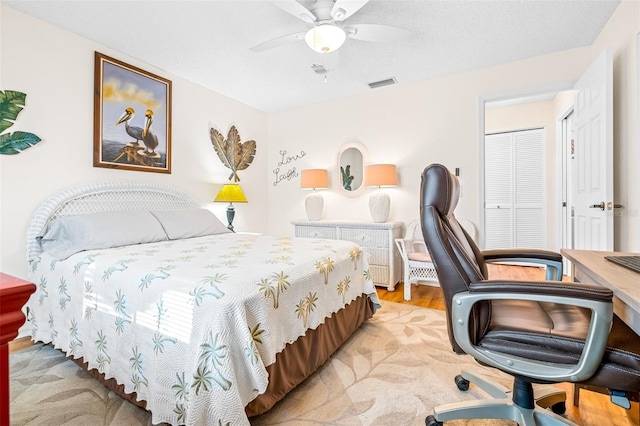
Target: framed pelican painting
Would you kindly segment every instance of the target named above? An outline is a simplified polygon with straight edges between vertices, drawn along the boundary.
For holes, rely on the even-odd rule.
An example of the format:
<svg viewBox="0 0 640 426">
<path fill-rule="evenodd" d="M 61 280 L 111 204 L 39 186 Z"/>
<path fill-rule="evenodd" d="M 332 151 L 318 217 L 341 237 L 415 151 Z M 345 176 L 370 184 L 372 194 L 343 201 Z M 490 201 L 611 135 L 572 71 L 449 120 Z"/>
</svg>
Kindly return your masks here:
<svg viewBox="0 0 640 426">
<path fill-rule="evenodd" d="M 165 173 L 171 173 L 171 81 L 95 51 L 94 133 L 94 167 Z"/>
</svg>

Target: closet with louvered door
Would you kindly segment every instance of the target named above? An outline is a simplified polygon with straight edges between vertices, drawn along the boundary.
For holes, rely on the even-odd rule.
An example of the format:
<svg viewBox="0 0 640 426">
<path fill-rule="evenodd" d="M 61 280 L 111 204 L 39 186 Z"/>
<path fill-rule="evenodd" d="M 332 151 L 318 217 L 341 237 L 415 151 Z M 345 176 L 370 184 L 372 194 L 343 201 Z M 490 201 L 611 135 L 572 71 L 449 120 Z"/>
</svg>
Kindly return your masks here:
<svg viewBox="0 0 640 426">
<path fill-rule="evenodd" d="M 484 158 L 484 249 L 509 248 L 546 248 L 545 230 L 544 190 L 545 174 L 544 149 L 545 137 L 544 128 L 537 129 L 489 134 L 485 135 Z"/>
</svg>

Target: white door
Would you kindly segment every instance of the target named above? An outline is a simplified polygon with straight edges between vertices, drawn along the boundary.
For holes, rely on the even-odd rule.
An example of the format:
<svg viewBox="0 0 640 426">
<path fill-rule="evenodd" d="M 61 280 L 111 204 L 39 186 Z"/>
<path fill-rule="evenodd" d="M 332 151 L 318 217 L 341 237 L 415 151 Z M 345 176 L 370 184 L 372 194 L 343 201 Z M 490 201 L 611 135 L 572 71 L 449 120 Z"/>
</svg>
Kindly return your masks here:
<svg viewBox="0 0 640 426">
<path fill-rule="evenodd" d="M 561 127 L 561 159 L 562 163 L 561 172 L 562 179 L 561 192 L 561 221 L 560 225 L 561 229 L 561 235 L 560 248 L 574 248 L 573 220 L 574 214 L 573 210 L 572 191 L 571 187 L 573 179 L 572 169 L 573 161 L 573 148 L 575 144 L 573 128 L 573 105 L 572 105 L 562 120 L 558 122 Z M 563 258 L 563 267 L 565 275 L 571 274 L 571 265 L 569 259 Z"/>
<path fill-rule="evenodd" d="M 574 118 L 573 122 L 575 139 L 572 189 L 573 193 L 574 219 L 574 249 L 613 251 L 613 135 L 612 120 L 613 116 L 612 103 L 612 55 L 610 49 L 606 49 L 575 84 L 576 93 L 574 103 Z"/>
<path fill-rule="evenodd" d="M 508 248 L 545 248 L 544 181 L 545 166 L 544 161 L 545 130 L 537 129 L 490 134 L 485 137 L 484 167 L 485 173 L 484 193 L 485 199 L 485 249 Z"/>
<path fill-rule="evenodd" d="M 484 152 L 484 233 L 485 237 L 484 244 L 484 249 L 505 248 L 513 248 L 513 223 L 512 219 L 513 197 L 513 150 L 512 135 L 508 133 L 485 135 Z"/>
<path fill-rule="evenodd" d="M 561 192 L 561 200 L 562 204 L 561 209 L 561 236 L 560 247 L 565 248 L 573 248 L 573 206 L 571 186 L 573 177 L 571 170 L 573 158 L 573 148 L 574 144 L 573 129 L 573 106 L 563 119 L 558 123 L 562 126 L 561 133 L 561 146 L 562 166 L 561 173 L 562 179 Z"/>
</svg>

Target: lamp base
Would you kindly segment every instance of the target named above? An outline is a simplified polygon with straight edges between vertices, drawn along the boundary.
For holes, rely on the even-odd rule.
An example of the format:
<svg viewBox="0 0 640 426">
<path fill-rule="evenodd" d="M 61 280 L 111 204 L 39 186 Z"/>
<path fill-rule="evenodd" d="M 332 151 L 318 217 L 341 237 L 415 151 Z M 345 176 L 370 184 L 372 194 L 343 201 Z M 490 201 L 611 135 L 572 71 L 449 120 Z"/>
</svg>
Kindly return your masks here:
<svg viewBox="0 0 640 426">
<path fill-rule="evenodd" d="M 231 202 L 227 208 L 226 214 L 227 216 L 228 224 L 227 228 L 233 232 L 235 232 L 232 223 L 235 216 L 235 211 L 234 207 Z"/>
<path fill-rule="evenodd" d="M 390 198 L 388 194 L 382 190 L 379 189 L 370 195 L 369 202 L 369 207 L 372 218 L 375 223 L 382 223 L 386 222 L 389 216 L 390 208 Z"/>
<path fill-rule="evenodd" d="M 305 201 L 305 208 L 307 216 L 310 221 L 316 221 L 321 219 L 323 208 L 324 203 L 323 198 L 321 194 L 315 192 L 311 192 L 306 196 Z"/>
</svg>

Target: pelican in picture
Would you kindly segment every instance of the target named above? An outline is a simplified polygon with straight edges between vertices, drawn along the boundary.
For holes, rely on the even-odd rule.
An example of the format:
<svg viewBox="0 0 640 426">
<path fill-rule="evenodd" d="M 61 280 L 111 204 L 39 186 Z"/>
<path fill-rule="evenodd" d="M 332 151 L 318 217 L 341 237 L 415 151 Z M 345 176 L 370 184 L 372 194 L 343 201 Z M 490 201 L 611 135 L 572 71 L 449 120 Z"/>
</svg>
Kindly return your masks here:
<svg viewBox="0 0 640 426">
<path fill-rule="evenodd" d="M 151 126 L 153 121 L 153 110 L 148 109 L 145 114 L 145 121 L 144 128 L 142 132 L 142 138 L 143 142 L 147 149 L 145 155 L 152 156 L 160 156 L 154 151 L 158 144 L 158 140 L 157 136 L 150 131 Z"/>
<path fill-rule="evenodd" d="M 126 133 L 130 136 L 135 139 L 135 142 L 131 142 L 126 145 L 131 146 L 135 147 L 139 145 L 139 141 L 143 139 L 143 129 L 139 127 L 129 125 L 135 114 L 134 108 L 128 107 L 125 111 L 116 122 L 116 126 L 124 122 L 125 126 Z"/>
</svg>

